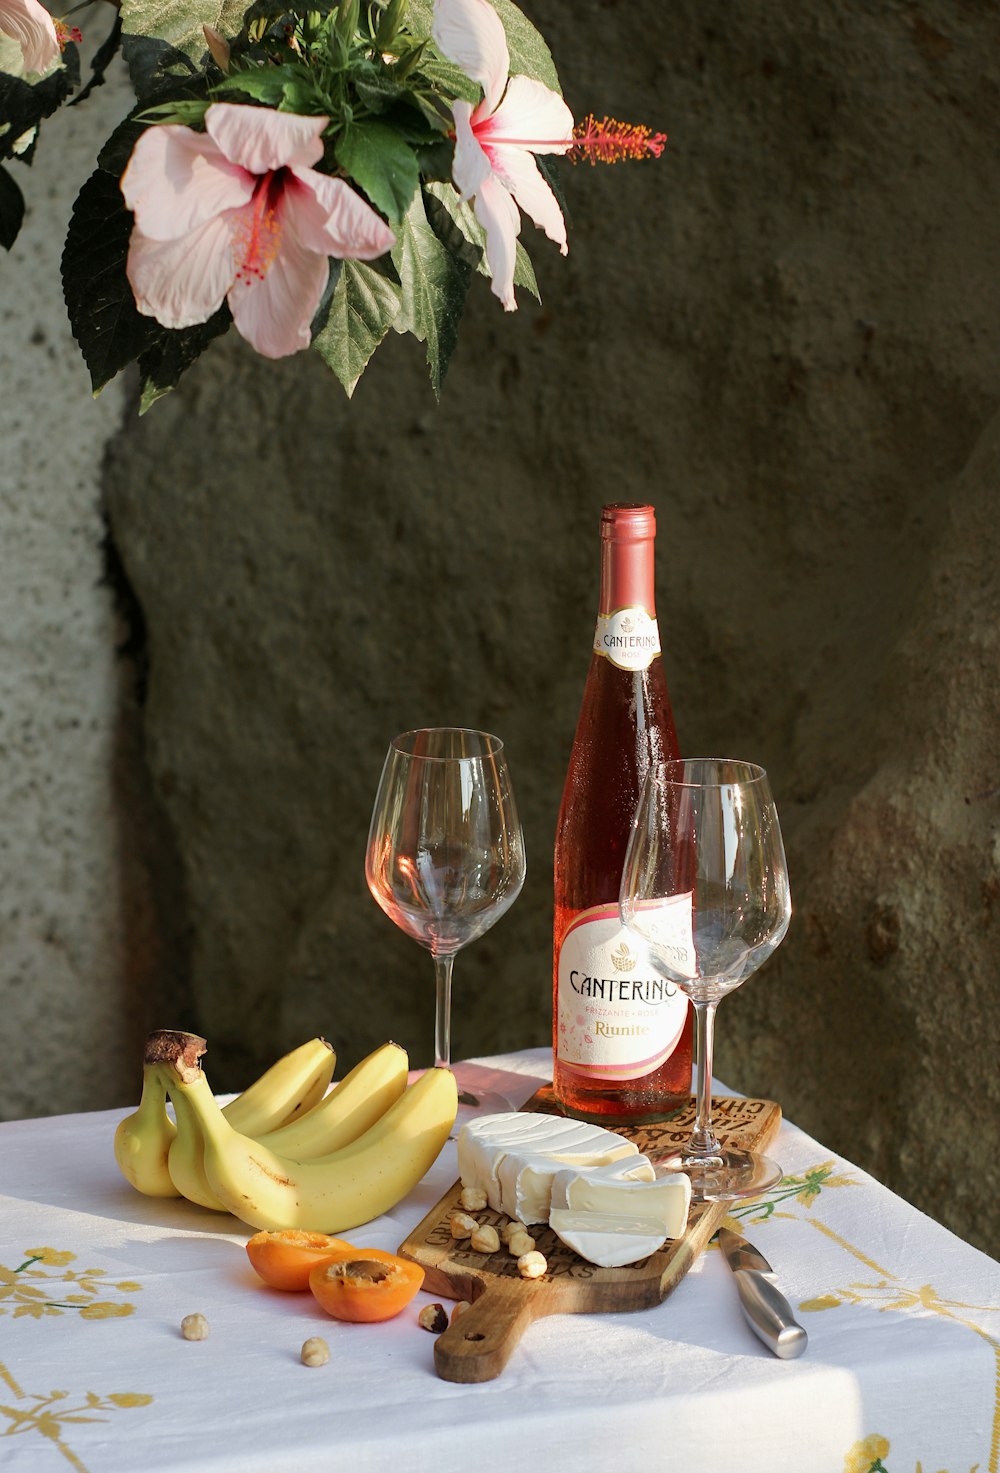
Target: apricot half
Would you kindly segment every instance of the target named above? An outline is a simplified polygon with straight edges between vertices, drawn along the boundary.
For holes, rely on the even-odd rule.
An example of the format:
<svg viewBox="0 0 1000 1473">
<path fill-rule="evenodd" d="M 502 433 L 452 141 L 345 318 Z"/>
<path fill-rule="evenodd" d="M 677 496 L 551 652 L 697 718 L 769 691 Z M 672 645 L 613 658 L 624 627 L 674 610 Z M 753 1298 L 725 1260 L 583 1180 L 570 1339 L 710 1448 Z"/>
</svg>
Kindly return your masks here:
<svg viewBox="0 0 1000 1473">
<path fill-rule="evenodd" d="M 287 1230 L 258 1232 L 247 1241 L 246 1250 L 251 1263 L 261 1278 L 272 1287 L 288 1291 L 304 1291 L 308 1289 L 310 1273 L 317 1266 L 340 1254 L 355 1252 L 351 1244 L 340 1238 L 321 1233 L 289 1229 Z"/>
<path fill-rule="evenodd" d="M 399 1314 L 411 1301 L 423 1284 L 424 1269 L 411 1261 L 378 1249 L 354 1248 L 315 1266 L 309 1276 L 309 1288 L 323 1309 L 336 1319 L 353 1322 L 374 1322 L 386 1320 Z"/>
</svg>

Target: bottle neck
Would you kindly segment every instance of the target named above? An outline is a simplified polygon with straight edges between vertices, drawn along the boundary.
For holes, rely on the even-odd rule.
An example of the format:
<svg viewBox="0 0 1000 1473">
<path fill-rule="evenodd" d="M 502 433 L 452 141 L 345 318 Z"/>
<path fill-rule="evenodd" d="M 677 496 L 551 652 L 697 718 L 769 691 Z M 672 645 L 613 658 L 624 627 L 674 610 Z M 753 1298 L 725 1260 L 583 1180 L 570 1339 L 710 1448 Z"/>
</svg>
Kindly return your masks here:
<svg viewBox="0 0 1000 1473">
<path fill-rule="evenodd" d="M 652 537 L 624 540 L 602 539 L 601 579 L 599 613 L 605 615 L 626 607 L 642 607 L 651 618 L 655 618 L 654 579 L 654 543 Z"/>
</svg>

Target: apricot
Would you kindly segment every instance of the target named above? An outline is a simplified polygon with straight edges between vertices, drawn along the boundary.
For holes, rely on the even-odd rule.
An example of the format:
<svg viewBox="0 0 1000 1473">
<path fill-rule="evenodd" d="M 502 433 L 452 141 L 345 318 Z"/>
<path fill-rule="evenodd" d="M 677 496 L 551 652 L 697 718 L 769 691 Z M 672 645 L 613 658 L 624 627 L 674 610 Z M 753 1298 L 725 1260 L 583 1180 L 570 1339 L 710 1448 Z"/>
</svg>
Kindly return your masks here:
<svg viewBox="0 0 1000 1473">
<path fill-rule="evenodd" d="M 340 1238 L 321 1233 L 290 1229 L 277 1231 L 261 1231 L 252 1236 L 245 1245 L 251 1263 L 261 1278 L 272 1287 L 288 1291 L 306 1291 L 309 1287 L 309 1277 L 312 1270 L 338 1254 L 355 1252 L 351 1244 Z"/>
<path fill-rule="evenodd" d="M 411 1301 L 423 1284 L 424 1269 L 411 1261 L 378 1249 L 354 1248 L 315 1266 L 309 1276 L 309 1288 L 322 1308 L 335 1319 L 353 1322 L 374 1322 L 386 1320 L 399 1314 Z"/>
</svg>

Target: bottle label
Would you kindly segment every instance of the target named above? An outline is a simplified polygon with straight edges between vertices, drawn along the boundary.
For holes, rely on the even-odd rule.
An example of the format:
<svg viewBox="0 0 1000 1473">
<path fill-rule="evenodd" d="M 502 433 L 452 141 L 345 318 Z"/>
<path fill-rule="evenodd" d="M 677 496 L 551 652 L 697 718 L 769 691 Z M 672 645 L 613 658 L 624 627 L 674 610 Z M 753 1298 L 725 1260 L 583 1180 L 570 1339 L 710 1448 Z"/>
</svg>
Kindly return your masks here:
<svg viewBox="0 0 1000 1473">
<path fill-rule="evenodd" d="M 631 606 L 598 616 L 594 644 L 595 652 L 607 657 L 616 667 L 630 671 L 645 670 L 661 652 L 657 621 L 640 606 Z"/>
<path fill-rule="evenodd" d="M 687 1017 L 687 999 L 674 982 L 667 980 L 652 962 L 644 943 L 621 925 L 616 903 L 587 908 L 576 916 L 560 945 L 558 965 L 558 1012 L 557 1053 L 561 1064 L 570 1071 L 609 1080 L 633 1079 L 655 1071 L 672 1055 L 679 1041 Z M 676 912 L 677 946 L 686 949 L 692 944 L 690 907 Z"/>
</svg>

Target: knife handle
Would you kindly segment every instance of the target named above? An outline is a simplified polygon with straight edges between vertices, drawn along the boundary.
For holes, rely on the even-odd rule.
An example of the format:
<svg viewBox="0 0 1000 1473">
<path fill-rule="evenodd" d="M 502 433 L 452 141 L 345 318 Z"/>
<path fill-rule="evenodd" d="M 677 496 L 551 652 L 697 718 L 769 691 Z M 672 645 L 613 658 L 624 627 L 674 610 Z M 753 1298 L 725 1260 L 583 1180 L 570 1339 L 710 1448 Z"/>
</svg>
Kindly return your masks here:
<svg viewBox="0 0 1000 1473">
<path fill-rule="evenodd" d="M 806 1348 L 808 1340 L 807 1332 L 795 1321 L 788 1301 L 775 1284 L 759 1272 L 738 1269 L 734 1274 L 744 1316 L 757 1337 L 779 1358 L 791 1359 L 801 1355 Z"/>
</svg>

